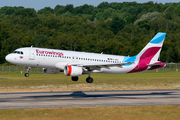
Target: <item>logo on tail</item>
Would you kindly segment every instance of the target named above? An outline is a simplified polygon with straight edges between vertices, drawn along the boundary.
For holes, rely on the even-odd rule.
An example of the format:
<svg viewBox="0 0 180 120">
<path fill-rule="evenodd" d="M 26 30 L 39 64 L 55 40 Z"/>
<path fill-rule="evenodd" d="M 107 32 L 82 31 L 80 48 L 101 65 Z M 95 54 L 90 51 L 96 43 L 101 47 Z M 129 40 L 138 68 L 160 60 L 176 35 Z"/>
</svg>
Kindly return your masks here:
<svg viewBox="0 0 180 120">
<path fill-rule="evenodd" d="M 158 61 L 159 56 L 161 51 L 162 46 L 165 39 L 166 33 L 158 33 L 141 51 L 136 57 L 136 58 L 133 62 L 136 61 L 137 64 L 135 68 L 129 72 L 128 73 L 144 71 L 145 70 L 150 70 L 162 67 L 166 66 L 165 65 L 165 63 Z M 126 59 L 126 62 L 131 62 L 133 61 L 129 61 L 130 59 L 130 57 L 128 61 Z"/>
</svg>

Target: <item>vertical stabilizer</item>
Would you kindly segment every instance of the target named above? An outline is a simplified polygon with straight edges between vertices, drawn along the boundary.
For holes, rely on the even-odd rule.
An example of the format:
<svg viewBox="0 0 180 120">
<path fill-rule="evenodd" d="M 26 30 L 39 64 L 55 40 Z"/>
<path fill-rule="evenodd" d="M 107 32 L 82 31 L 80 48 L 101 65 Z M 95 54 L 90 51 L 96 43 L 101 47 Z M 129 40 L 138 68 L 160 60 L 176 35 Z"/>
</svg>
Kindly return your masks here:
<svg viewBox="0 0 180 120">
<path fill-rule="evenodd" d="M 158 61 L 159 56 L 161 51 L 162 46 L 165 39 L 166 33 L 158 33 L 141 51 L 137 56 L 137 59 L 149 59 L 151 61 Z"/>
<path fill-rule="evenodd" d="M 136 57 L 136 60 L 135 60 L 137 64 L 137 66 L 131 71 L 128 73 L 135 72 L 139 72 L 147 69 L 149 64 L 153 64 L 158 62 L 158 60 L 161 50 L 163 43 L 165 39 L 166 33 L 162 33 L 160 32 L 158 33 L 157 33 L 155 37 L 144 47 Z"/>
</svg>

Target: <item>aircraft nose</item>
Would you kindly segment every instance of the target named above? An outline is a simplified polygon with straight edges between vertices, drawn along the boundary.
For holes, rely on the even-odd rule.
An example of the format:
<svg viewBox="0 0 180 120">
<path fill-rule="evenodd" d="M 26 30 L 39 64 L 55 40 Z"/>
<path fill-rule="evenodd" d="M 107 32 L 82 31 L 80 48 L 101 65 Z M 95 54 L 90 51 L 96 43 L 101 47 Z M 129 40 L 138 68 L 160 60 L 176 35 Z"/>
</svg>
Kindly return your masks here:
<svg viewBox="0 0 180 120">
<path fill-rule="evenodd" d="M 5 57 L 6 61 L 11 62 L 11 58 L 13 58 L 9 55 L 8 55 Z"/>
</svg>

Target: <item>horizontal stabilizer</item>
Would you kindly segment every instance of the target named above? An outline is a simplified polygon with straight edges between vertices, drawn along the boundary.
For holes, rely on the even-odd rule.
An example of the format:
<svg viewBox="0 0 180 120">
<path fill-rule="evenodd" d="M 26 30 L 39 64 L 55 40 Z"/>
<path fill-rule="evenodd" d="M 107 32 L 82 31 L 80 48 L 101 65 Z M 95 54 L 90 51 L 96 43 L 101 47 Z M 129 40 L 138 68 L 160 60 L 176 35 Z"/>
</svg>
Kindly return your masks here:
<svg viewBox="0 0 180 120">
<path fill-rule="evenodd" d="M 164 65 L 166 63 L 162 63 L 158 64 L 148 64 L 148 66 L 155 66 Z"/>
</svg>

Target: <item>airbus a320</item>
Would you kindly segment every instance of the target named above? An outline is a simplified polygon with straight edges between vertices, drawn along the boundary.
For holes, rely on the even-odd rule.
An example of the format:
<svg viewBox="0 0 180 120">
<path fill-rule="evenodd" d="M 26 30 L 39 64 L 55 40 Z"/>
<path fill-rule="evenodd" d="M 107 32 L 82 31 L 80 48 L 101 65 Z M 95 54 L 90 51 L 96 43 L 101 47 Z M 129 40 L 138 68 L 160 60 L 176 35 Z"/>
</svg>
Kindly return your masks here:
<svg viewBox="0 0 180 120">
<path fill-rule="evenodd" d="M 165 67 L 166 64 L 158 60 L 162 47 L 163 43 L 165 39 L 166 33 L 162 33 L 160 32 L 156 34 L 156 36 L 136 55 L 131 57 L 127 56 L 112 55 L 106 54 L 89 53 L 85 52 L 79 52 L 63 50 L 50 49 L 44 48 L 30 47 L 26 47 L 17 49 L 12 53 L 7 55 L 5 58 L 7 61 L 13 64 L 25 66 L 36 67 L 44 68 L 44 72 L 48 74 L 53 74 L 58 73 L 62 70 L 64 71 L 65 76 L 71 76 L 72 81 L 78 81 L 78 76 L 80 76 L 83 74 L 88 74 L 88 76 L 86 80 L 87 83 L 91 83 L 93 82 L 93 78 L 91 77 L 91 73 L 100 73 L 117 74 L 121 74 L 139 72 L 147 70 L 151 70 L 163 67 Z M 26 78 L 27 77 L 29 76 L 29 72 L 25 73 Z"/>
</svg>

